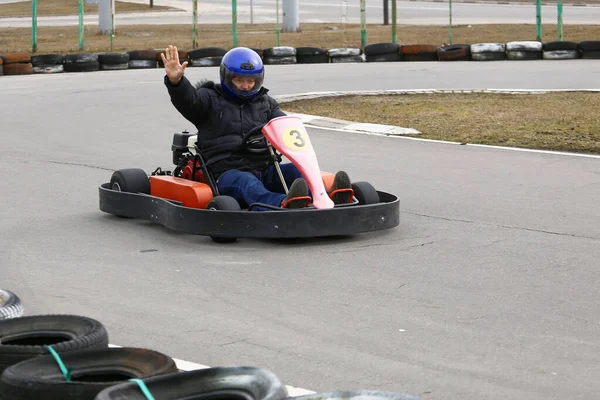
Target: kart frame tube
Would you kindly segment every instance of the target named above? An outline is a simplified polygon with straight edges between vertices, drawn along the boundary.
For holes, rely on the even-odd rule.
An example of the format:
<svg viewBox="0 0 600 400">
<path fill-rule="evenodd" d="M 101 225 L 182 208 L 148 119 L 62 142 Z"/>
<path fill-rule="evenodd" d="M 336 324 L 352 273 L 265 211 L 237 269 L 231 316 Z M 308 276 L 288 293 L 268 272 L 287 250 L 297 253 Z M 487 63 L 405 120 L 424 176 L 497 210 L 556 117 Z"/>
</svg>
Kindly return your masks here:
<svg viewBox="0 0 600 400">
<path fill-rule="evenodd" d="M 351 235 L 362 233 L 389 229 L 398 226 L 400 221 L 400 201 L 398 197 L 389 193 L 378 191 L 380 202 L 376 204 L 333 207 L 332 209 L 284 209 L 272 211 L 240 211 L 208 210 L 185 207 L 177 202 L 145 194 L 123 192 L 111 190 L 109 182 L 99 186 L 99 206 L 101 211 L 119 216 L 140 219 L 160 224 L 170 229 L 197 235 L 228 238 L 300 238 Z"/>
</svg>

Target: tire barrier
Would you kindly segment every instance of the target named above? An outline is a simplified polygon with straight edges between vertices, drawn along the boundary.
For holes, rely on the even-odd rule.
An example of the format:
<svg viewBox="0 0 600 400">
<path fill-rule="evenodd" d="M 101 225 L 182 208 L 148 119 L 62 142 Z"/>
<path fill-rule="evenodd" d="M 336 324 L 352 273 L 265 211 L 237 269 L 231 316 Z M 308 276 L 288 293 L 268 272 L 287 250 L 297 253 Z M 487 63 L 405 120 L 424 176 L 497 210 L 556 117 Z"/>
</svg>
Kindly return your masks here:
<svg viewBox="0 0 600 400">
<path fill-rule="evenodd" d="M 5 369 L 0 378 L 0 399 L 7 400 L 59 399 L 70 400 L 92 400 L 101 391 L 118 383 L 127 381 L 131 379 L 143 379 L 177 372 L 178 370 L 173 359 L 161 353 L 147 349 L 135 348 L 108 348 L 104 349 L 84 350 L 63 354 L 55 353 L 37 357 L 15 364 Z"/>
<path fill-rule="evenodd" d="M 439 46 L 423 44 L 401 45 L 397 43 L 374 43 L 361 48 L 337 48 L 327 49 L 316 47 L 299 47 L 281 46 L 262 49 L 251 47 L 263 60 L 266 65 L 341 63 L 386 62 L 451 61 L 550 60 L 579 59 L 600 59 L 600 40 L 587 40 L 579 42 L 562 42 L 516 41 L 505 43 L 485 43 L 445 45 Z M 62 55 L 58 54 L 32 55 L 28 53 L 19 53 L 0 55 L 0 75 L 48 74 L 64 72 L 84 72 L 102 70 L 115 70 L 149 68 L 164 68 L 161 55 L 164 50 L 135 50 L 122 53 L 83 53 Z M 223 57 L 228 50 L 220 47 L 207 47 L 187 51 L 179 50 L 180 62 L 187 61 L 190 67 L 219 67 Z"/>
<path fill-rule="evenodd" d="M 291 397 L 286 386 L 277 375 L 268 370 L 250 366 L 225 366 L 209 367 L 183 371 L 178 368 L 176 360 L 163 353 L 146 348 L 109 346 L 107 330 L 100 321 L 84 316 L 64 314 L 55 314 L 23 316 L 20 298 L 12 292 L 0 289 L 0 400 L 36 400 L 43 399 L 78 400 L 191 399 L 286 400 L 297 399 Z M 420 400 L 414 397 L 399 393 L 358 390 L 354 391 L 342 391 L 304 396 L 305 400 L 331 399 L 378 400 Z M 123 58 L 114 57 L 112 66 L 122 64 Z M 84 57 L 83 63 L 94 62 Z"/>
<path fill-rule="evenodd" d="M 32 69 L 31 58 L 31 54 L 27 53 L 14 53 L 12 54 L 6 54 L 2 56 L 3 64 L 3 75 L 28 75 L 33 73 Z"/>
<path fill-rule="evenodd" d="M 144 380 L 145 387 L 155 398 L 192 398 L 193 394 L 201 398 L 202 394 L 213 398 L 238 397 L 232 396 L 234 392 L 245 392 L 244 400 L 282 400 L 288 397 L 287 389 L 277 376 L 270 371 L 258 368 L 241 366 L 243 367 L 217 367 L 158 376 Z M 133 382 L 126 382 L 105 389 L 96 396 L 95 400 L 109 400 L 134 399 L 145 400 L 146 398 L 138 385 Z"/>
<path fill-rule="evenodd" d="M 5 320 L 13 318 L 21 317 L 23 314 L 23 309 L 22 305 L 21 300 L 16 294 L 8 290 L 4 290 L 0 289 L 0 320 Z M 2 60 L 0 57 L 0 71 L 2 66 Z"/>
</svg>

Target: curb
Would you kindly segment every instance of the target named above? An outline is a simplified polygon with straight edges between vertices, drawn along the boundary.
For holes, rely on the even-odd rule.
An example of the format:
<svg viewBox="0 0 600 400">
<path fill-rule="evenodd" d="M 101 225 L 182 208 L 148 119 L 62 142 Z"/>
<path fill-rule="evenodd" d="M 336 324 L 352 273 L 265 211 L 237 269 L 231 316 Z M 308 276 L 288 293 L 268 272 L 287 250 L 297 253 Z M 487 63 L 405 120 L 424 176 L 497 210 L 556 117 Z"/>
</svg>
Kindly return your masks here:
<svg viewBox="0 0 600 400">
<path fill-rule="evenodd" d="M 424 94 L 468 94 L 479 93 L 502 94 L 521 94 L 525 95 L 544 94 L 552 92 L 600 92 L 600 89 L 542 89 L 538 90 L 532 89 L 480 89 L 476 90 L 460 89 L 453 90 L 435 89 L 417 89 L 413 90 L 391 90 L 357 91 L 336 91 L 310 92 L 288 95 L 273 96 L 280 104 L 283 110 L 285 103 L 293 101 L 315 99 L 327 97 L 334 97 L 356 95 L 364 96 L 387 95 L 398 95 L 403 94 L 407 95 Z M 296 116 L 301 118 L 302 122 L 308 126 L 377 135 L 384 136 L 417 135 L 421 133 L 417 129 L 388 125 L 356 122 L 306 114 L 286 112 L 287 115 Z"/>
</svg>

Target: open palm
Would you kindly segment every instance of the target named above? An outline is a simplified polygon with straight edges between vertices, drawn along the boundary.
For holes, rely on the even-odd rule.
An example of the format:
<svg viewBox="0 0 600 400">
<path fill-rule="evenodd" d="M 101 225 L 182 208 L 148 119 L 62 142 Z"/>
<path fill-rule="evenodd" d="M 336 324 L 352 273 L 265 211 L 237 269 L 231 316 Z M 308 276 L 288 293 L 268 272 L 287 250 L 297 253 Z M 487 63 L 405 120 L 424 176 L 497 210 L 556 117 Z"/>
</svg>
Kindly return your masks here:
<svg viewBox="0 0 600 400">
<path fill-rule="evenodd" d="M 181 65 L 179 58 L 178 50 L 176 46 L 169 45 L 161 55 L 162 60 L 165 68 L 166 73 L 170 81 L 175 84 L 179 83 L 184 74 L 185 69 L 189 63 L 186 61 Z"/>
</svg>

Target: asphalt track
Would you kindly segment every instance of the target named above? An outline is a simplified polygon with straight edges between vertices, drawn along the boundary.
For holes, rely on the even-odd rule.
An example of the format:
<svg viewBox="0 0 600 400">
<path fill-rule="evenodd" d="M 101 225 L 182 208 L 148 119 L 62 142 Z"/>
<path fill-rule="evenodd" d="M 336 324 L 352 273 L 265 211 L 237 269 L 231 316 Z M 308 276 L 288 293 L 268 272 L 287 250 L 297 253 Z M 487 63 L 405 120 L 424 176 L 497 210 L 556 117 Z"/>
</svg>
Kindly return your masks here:
<svg viewBox="0 0 600 400">
<path fill-rule="evenodd" d="M 97 318 L 108 327 L 111 344 L 152 348 L 177 358 L 212 366 L 249 365 L 271 369 L 287 384 L 319 392 L 341 389 L 375 389 L 408 393 L 426 399 L 595 399 L 600 391 L 600 311 L 598 307 L 600 242 L 600 159 L 449 144 L 313 129 L 308 130 L 324 170 L 346 169 L 354 180 L 366 180 L 401 197 L 401 224 L 397 229 L 347 238 L 301 241 L 241 240 L 232 245 L 217 245 L 207 238 L 176 233 L 148 223 L 117 218 L 98 211 L 98 185 L 108 180 L 113 169 L 170 167 L 172 134 L 192 126 L 175 112 L 163 87 L 161 70 L 127 71 L 0 78 L 2 95 L 0 99 L 2 185 L 0 192 L 0 286 L 20 294 L 27 313 L 74 313 Z M 267 84 L 274 95 L 323 90 L 493 88 L 598 89 L 599 61 L 575 61 L 363 64 L 299 66 L 269 66 Z M 189 69 L 190 78 L 216 77 L 217 69 Z"/>
</svg>

